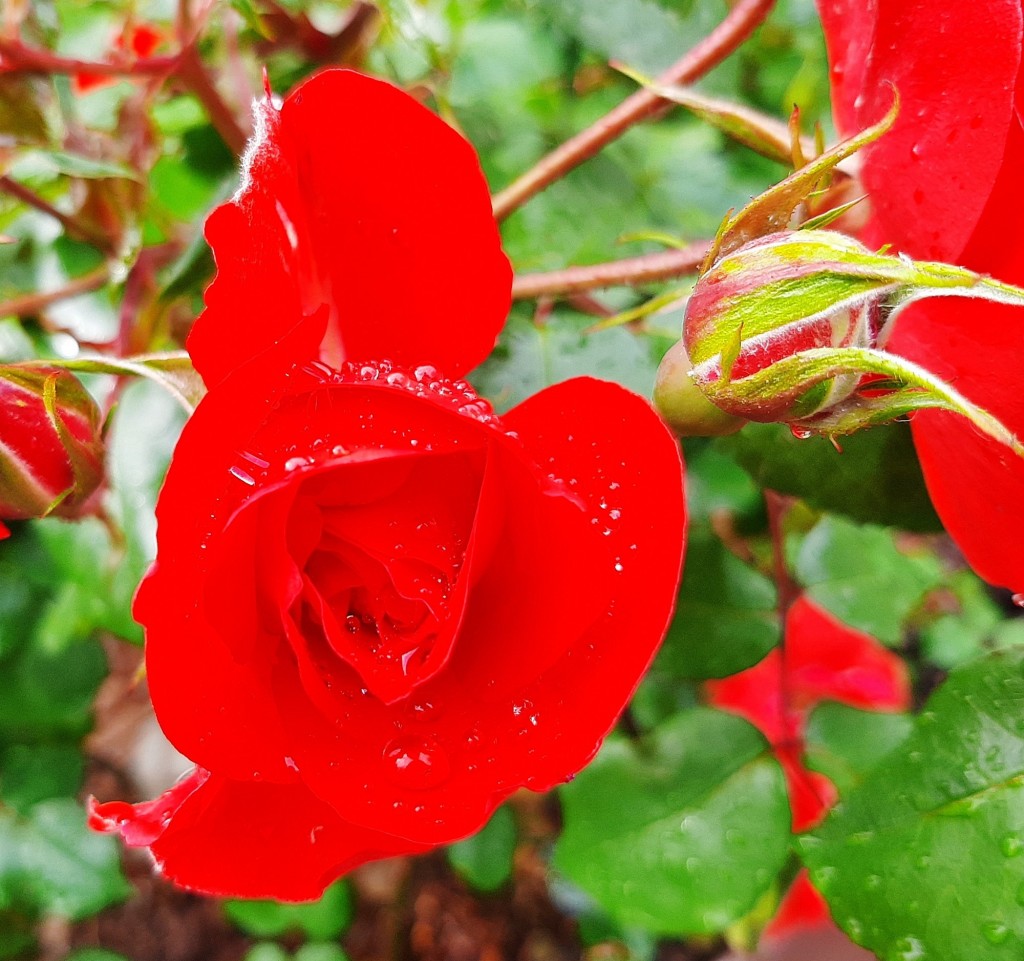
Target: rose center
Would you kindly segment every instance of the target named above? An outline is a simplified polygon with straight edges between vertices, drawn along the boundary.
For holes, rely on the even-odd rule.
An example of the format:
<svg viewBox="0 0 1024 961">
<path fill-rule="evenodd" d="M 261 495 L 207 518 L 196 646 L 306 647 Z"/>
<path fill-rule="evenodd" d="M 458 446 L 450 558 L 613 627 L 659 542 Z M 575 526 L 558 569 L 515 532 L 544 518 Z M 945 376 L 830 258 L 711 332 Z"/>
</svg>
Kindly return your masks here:
<svg viewBox="0 0 1024 961">
<path fill-rule="evenodd" d="M 291 610 L 303 638 L 322 637 L 332 652 L 358 671 L 367 689 L 388 704 L 400 699 L 435 674 L 447 661 L 462 615 L 466 591 L 464 566 L 471 543 L 483 474 L 483 452 L 460 452 L 442 454 L 386 457 L 355 464 L 343 464 L 305 480 L 292 513 L 291 525 L 299 529 L 299 541 L 315 527 L 318 535 L 304 559 L 298 555 L 303 587 Z"/>
</svg>

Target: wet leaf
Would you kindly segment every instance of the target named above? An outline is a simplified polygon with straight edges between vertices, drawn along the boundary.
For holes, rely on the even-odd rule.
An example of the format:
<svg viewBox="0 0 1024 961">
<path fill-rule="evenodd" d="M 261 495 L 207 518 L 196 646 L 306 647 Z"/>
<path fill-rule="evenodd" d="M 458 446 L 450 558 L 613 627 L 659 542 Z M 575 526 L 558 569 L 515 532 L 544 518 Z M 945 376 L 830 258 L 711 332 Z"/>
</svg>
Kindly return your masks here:
<svg viewBox="0 0 1024 961">
<path fill-rule="evenodd" d="M 33 151 L 32 158 L 44 168 L 56 173 L 83 179 L 101 179 L 116 178 L 134 180 L 140 180 L 140 174 L 131 168 L 121 164 L 98 160 L 64 151 L 50 150 Z"/>
<path fill-rule="evenodd" d="M 448 847 L 448 857 L 454 868 L 472 887 L 482 891 L 495 891 L 511 878 L 514 856 L 518 838 L 513 813 L 506 807 L 499 807 L 488 823 L 475 835 Z"/>
<path fill-rule="evenodd" d="M 1016 961 L 1024 955 L 1024 759 L 1024 650 L 993 654 L 955 671 L 929 700 L 909 736 L 857 786 L 848 792 L 821 826 L 801 839 L 799 848 L 814 883 L 827 899 L 834 918 L 854 940 L 887 959 L 917 958 L 929 961 Z"/>
<path fill-rule="evenodd" d="M 493 354 L 470 378 L 481 393 L 493 402 L 497 410 L 504 411 L 546 386 L 580 375 L 588 375 L 617 382 L 645 396 L 650 395 L 661 354 L 661 344 L 655 339 L 624 329 L 612 329 L 587 335 L 588 318 L 568 311 L 556 311 L 544 325 L 536 325 L 522 315 L 516 316 L 508 323 Z"/>
<path fill-rule="evenodd" d="M 228 900 L 224 902 L 224 910 L 229 919 L 245 932 L 256 937 L 276 937 L 298 932 L 313 940 L 328 940 L 336 938 L 347 928 L 353 916 L 352 899 L 347 882 L 339 881 L 326 889 L 319 901 L 302 904 L 285 904 L 270 900 Z"/>
<path fill-rule="evenodd" d="M 89 916 L 106 906 L 124 899 L 132 890 L 121 874 L 118 845 L 113 838 L 90 832 L 85 825 L 85 813 L 79 804 L 69 798 L 43 801 L 31 809 L 27 817 L 19 817 L 8 811 L 0 812 L 0 908 L 10 906 L 29 916 L 57 915 L 73 920 Z"/>
<path fill-rule="evenodd" d="M 892 750 L 904 741 L 913 727 L 913 719 L 909 714 L 868 711 L 835 702 L 825 702 L 816 707 L 808 720 L 804 735 L 805 747 L 805 762 L 807 767 L 828 776 L 842 795 L 862 782 L 869 772 Z"/>
<path fill-rule="evenodd" d="M 769 579 L 730 553 L 713 534 L 690 539 L 676 612 L 657 662 L 659 669 L 682 678 L 694 680 L 724 677 L 746 669 L 761 660 L 778 642 L 780 634 L 776 606 L 776 589 Z"/>
<path fill-rule="evenodd" d="M 929 499 L 908 426 L 900 424 L 877 427 L 844 437 L 841 442 L 842 454 L 824 437 L 798 439 L 782 424 L 749 424 L 739 433 L 716 441 L 716 446 L 730 453 L 759 485 L 802 498 L 815 508 L 841 514 L 858 521 L 895 526 L 914 531 L 936 531 L 942 528 Z"/>
<path fill-rule="evenodd" d="M 657 934 L 702 934 L 718 932 L 746 914 L 774 880 L 785 860 L 789 844 L 789 811 L 783 775 L 760 734 L 742 719 L 699 707 L 669 720 L 636 745 L 619 736 L 608 740 L 595 761 L 561 791 L 566 826 L 556 848 L 553 866 L 596 900 L 619 924 L 643 927 Z"/>
<path fill-rule="evenodd" d="M 797 578 L 807 589 L 808 596 L 843 622 L 894 646 L 901 641 L 906 620 L 927 591 L 941 580 L 941 570 L 935 557 L 925 552 L 912 556 L 898 550 L 891 530 L 865 525 L 859 526 L 837 517 L 826 517 L 804 538 L 794 556 Z"/>
</svg>

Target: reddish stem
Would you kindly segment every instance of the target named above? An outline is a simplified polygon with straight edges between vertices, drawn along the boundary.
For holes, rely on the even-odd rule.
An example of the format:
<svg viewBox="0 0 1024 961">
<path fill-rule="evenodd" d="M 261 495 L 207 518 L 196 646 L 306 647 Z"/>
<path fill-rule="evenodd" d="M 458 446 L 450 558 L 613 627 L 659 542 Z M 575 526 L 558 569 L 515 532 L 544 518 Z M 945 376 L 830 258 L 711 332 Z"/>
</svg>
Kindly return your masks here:
<svg viewBox="0 0 1024 961">
<path fill-rule="evenodd" d="M 620 260 L 584 266 L 576 266 L 548 272 L 520 275 L 513 280 L 512 295 L 514 299 L 530 299 L 545 296 L 557 297 L 607 287 L 645 283 L 675 278 L 696 271 L 706 254 L 708 243 L 701 241 L 678 250 L 663 251 Z"/>
<path fill-rule="evenodd" d="M 669 103 L 646 88 L 641 88 L 599 120 L 546 155 L 532 168 L 493 198 L 493 209 L 496 219 L 502 220 L 532 197 L 595 154 L 638 122 L 648 117 Z M 663 85 L 691 83 L 706 73 L 738 48 L 765 18 L 774 5 L 775 0 L 740 0 L 719 25 L 705 38 L 656 79 Z"/>
<path fill-rule="evenodd" d="M 80 222 L 72 216 L 63 212 L 30 189 L 9 176 L 0 176 L 0 191 L 9 195 L 57 220 L 69 234 L 92 243 L 100 249 L 108 252 L 111 248 L 110 239 L 102 233 Z"/>
<path fill-rule="evenodd" d="M 69 282 L 58 290 L 21 295 L 0 303 L 0 318 L 32 316 L 54 303 L 96 290 L 104 286 L 110 279 L 109 270 L 105 265 Z"/>
<path fill-rule="evenodd" d="M 152 76 L 169 75 L 177 69 L 180 54 L 142 58 L 128 58 L 118 61 L 88 61 L 59 56 L 46 50 L 26 46 L 19 41 L 0 37 L 0 74 L 30 73 L 35 74 L 66 74 L 87 73 L 105 76 Z"/>
<path fill-rule="evenodd" d="M 787 736 L 790 729 L 789 712 L 792 699 L 790 690 L 786 641 L 786 629 L 789 610 L 799 597 L 800 587 L 790 574 L 785 555 L 784 517 L 793 500 L 770 489 L 764 489 L 764 495 L 772 547 L 773 575 L 777 591 L 777 607 L 780 626 L 779 657 L 779 698 L 780 728 Z"/>
<path fill-rule="evenodd" d="M 201 59 L 195 45 L 183 49 L 175 74 L 189 89 L 202 104 L 214 127 L 225 143 L 234 154 L 239 155 L 243 152 L 249 135 L 239 122 L 234 111 L 227 105 L 216 88 Z"/>
</svg>

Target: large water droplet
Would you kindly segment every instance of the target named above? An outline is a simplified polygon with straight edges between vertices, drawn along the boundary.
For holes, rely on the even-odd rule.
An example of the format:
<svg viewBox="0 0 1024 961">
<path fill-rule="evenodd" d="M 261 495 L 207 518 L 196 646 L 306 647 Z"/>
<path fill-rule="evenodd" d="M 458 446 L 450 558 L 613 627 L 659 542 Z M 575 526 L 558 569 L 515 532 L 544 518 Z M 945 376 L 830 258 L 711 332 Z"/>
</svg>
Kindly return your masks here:
<svg viewBox="0 0 1024 961">
<path fill-rule="evenodd" d="M 999 945 L 1004 943 L 1010 935 L 1010 929 L 1006 924 L 998 921 L 990 921 L 982 925 L 982 933 L 987 942 L 993 945 Z"/>
<path fill-rule="evenodd" d="M 1019 836 L 1012 834 L 1007 834 L 1001 840 L 1000 845 L 1000 849 L 1003 855 L 1008 858 L 1019 856 L 1024 850 L 1024 841 Z"/>
<path fill-rule="evenodd" d="M 450 763 L 446 754 L 433 740 L 411 736 L 403 736 L 391 740 L 384 749 L 383 756 L 386 768 L 393 781 L 403 787 L 415 790 L 423 790 L 437 787 L 446 782 L 450 774 Z"/>
</svg>

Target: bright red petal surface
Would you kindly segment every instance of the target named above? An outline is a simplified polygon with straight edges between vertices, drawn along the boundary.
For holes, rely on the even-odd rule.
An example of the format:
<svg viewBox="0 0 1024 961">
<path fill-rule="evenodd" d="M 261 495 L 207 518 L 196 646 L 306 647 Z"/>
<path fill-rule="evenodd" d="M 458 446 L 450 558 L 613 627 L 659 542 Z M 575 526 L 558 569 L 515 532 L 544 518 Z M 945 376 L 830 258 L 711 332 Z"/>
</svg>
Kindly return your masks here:
<svg viewBox="0 0 1024 961">
<path fill-rule="evenodd" d="M 765 929 L 764 934 L 766 938 L 779 939 L 797 931 L 832 925 L 830 913 L 823 897 L 811 884 L 807 871 L 803 869 L 799 873 L 784 897 L 775 916 Z"/>
<path fill-rule="evenodd" d="M 257 107 L 257 133 L 247 153 L 240 194 L 212 214 L 205 229 L 217 260 L 218 276 L 206 294 L 207 309 L 197 321 L 187 346 L 208 387 L 277 339 L 303 318 L 325 307 L 329 325 L 318 351 L 327 362 L 389 359 L 406 365 L 435 364 L 452 377 L 468 372 L 490 353 L 509 307 L 511 275 L 492 215 L 488 190 L 472 147 L 442 120 L 392 85 L 346 70 L 326 70 L 295 88 L 279 109 L 265 101 Z"/>
<path fill-rule="evenodd" d="M 368 860 L 423 851 L 425 847 L 344 823 L 333 809 L 301 786 L 237 782 L 200 772 L 152 802 L 132 806 L 116 802 L 91 806 L 90 824 L 97 829 L 120 833 L 128 845 L 149 847 L 162 875 L 184 888 L 214 895 L 298 901 L 316 899 L 337 876 Z"/>
<path fill-rule="evenodd" d="M 210 392 L 184 430 L 159 504 L 159 561 L 140 593 L 136 614 L 147 628 L 147 670 L 158 717 L 177 748 L 219 776 L 309 789 L 347 822 L 423 844 L 451 841 L 478 829 L 497 805 L 520 786 L 548 787 L 577 772 L 596 751 L 657 649 L 672 611 L 680 568 L 685 517 L 678 446 L 645 401 L 613 385 L 583 378 L 546 390 L 497 423 L 480 402 L 380 381 L 335 383 L 313 367 L 275 375 L 272 352 Z M 435 663 L 426 658 L 401 699 L 374 665 L 320 634 L 315 620 L 295 620 L 294 605 L 315 581 L 320 596 L 342 597 L 384 563 L 399 587 L 415 561 L 436 569 L 470 529 L 457 577 L 454 645 Z M 409 475 L 418 479 L 422 531 L 398 510 L 391 531 L 331 512 L 365 495 L 371 515 Z M 364 554 L 364 561 L 345 551 L 318 570 L 317 552 L 339 535 Z M 375 475 L 365 484 L 359 474 L 402 456 L 413 466 Z M 429 479 L 440 463 L 460 476 Z M 475 490 L 478 504 L 470 515 L 462 502 Z M 347 471 L 319 489 L 331 471 Z M 430 491 L 443 498 L 435 511 Z"/>
<path fill-rule="evenodd" d="M 957 260 L 973 234 L 1005 161 L 1006 142 L 1012 126 L 1018 124 L 1014 111 L 1015 90 L 1021 59 L 1022 16 L 1020 0 L 978 0 L 969 4 L 954 0 L 818 0 L 831 62 L 834 109 L 842 130 L 849 135 L 879 120 L 891 105 L 893 84 L 901 98 L 901 110 L 895 128 L 863 152 L 862 180 L 869 193 L 875 221 L 866 238 L 871 243 L 891 243 L 914 256 L 940 260 Z"/>
<path fill-rule="evenodd" d="M 1024 460 L 980 434 L 963 419 L 935 412 L 921 412 L 913 417 L 912 428 L 931 497 L 945 525 L 972 566 L 983 578 L 1016 591 L 1024 590 L 1024 515 L 1018 507 L 1024 498 Z M 889 346 L 951 382 L 956 388 L 1000 418 L 1017 436 L 1024 436 L 1024 380 L 1021 373 L 1021 309 L 977 301 L 941 299 L 914 305 L 901 315 Z M 1009 139 L 1006 159 L 988 206 L 960 260 L 965 266 L 1019 285 L 1024 284 L 1024 240 L 1018 227 L 1024 220 L 1024 183 L 1019 176 L 1024 162 L 1024 135 L 1017 121 Z"/>
<path fill-rule="evenodd" d="M 840 123 L 850 132 L 882 110 L 878 81 L 887 78 L 898 84 L 904 102 L 897 129 L 865 153 L 864 179 L 877 215 L 867 232 L 869 240 L 891 243 L 912 256 L 948 259 L 1012 283 L 1024 284 L 1024 245 L 1018 227 L 1024 217 L 1024 184 L 1020 179 L 1024 142 L 1018 108 L 1024 98 L 1024 73 L 1021 69 L 1021 6 L 1018 0 L 985 0 L 976 4 L 884 2 L 865 7 L 836 0 L 820 3 L 833 66 L 833 96 Z M 1024 560 L 1018 547 L 1024 537 L 1024 515 L 1016 508 L 1024 494 L 1024 464 L 999 445 L 980 436 L 967 422 L 948 414 L 922 412 L 913 416 L 913 429 L 928 488 L 943 522 L 974 568 L 990 582 L 1024 590 Z M 1024 404 L 1021 400 L 1019 310 L 967 300 L 931 301 L 913 306 L 901 315 L 888 347 L 940 375 L 1019 434 L 1024 433 Z M 878 15 L 868 59 L 864 52 L 874 21 L 874 5 Z"/>
<path fill-rule="evenodd" d="M 663 636 L 675 597 L 685 523 L 678 447 L 645 401 L 614 385 L 580 378 L 543 391 L 502 419 L 523 441 L 494 443 L 478 512 L 480 535 L 495 543 L 483 549 L 491 559 L 472 584 L 458 639 L 447 666 L 403 703 L 386 710 L 376 699 L 364 697 L 344 702 L 345 720 L 362 733 L 355 739 L 313 706 L 289 675 L 278 678 L 278 696 L 292 732 L 296 762 L 303 778 L 348 820 L 438 844 L 475 831 L 503 799 L 523 785 L 543 790 L 570 777 L 590 759 L 628 700 Z M 315 673 L 338 689 L 344 681 L 321 659 Z"/>
</svg>

